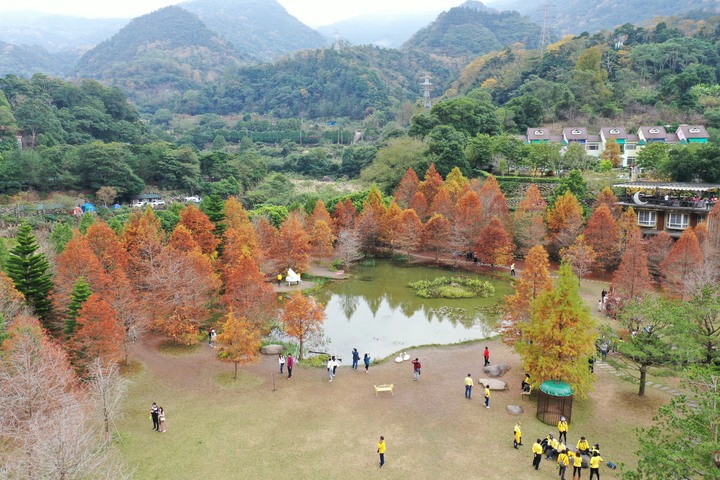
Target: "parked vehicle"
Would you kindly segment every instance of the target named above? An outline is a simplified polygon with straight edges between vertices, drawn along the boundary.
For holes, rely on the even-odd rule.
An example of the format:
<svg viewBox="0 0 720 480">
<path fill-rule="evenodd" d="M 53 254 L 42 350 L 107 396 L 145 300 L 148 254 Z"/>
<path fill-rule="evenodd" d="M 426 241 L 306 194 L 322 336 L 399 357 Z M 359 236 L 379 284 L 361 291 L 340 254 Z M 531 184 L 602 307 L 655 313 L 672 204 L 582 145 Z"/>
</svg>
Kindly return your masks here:
<svg viewBox="0 0 720 480">
<path fill-rule="evenodd" d="M 184 202 L 187 203 L 200 203 L 201 199 L 199 197 L 195 196 L 187 196 L 189 197 L 184 197 Z"/>
</svg>

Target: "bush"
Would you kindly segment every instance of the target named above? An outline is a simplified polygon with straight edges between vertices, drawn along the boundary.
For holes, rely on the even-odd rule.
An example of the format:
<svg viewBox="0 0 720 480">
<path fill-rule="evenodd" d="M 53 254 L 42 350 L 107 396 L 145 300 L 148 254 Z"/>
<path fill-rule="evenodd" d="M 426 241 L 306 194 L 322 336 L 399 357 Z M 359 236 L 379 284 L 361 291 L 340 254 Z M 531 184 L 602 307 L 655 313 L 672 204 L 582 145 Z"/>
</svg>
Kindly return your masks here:
<svg viewBox="0 0 720 480">
<path fill-rule="evenodd" d="M 495 294 L 495 289 L 489 282 L 466 277 L 439 277 L 432 280 L 424 280 L 413 282 L 408 285 L 415 290 L 417 295 L 424 298 L 471 298 L 478 297 L 485 298 Z"/>
</svg>

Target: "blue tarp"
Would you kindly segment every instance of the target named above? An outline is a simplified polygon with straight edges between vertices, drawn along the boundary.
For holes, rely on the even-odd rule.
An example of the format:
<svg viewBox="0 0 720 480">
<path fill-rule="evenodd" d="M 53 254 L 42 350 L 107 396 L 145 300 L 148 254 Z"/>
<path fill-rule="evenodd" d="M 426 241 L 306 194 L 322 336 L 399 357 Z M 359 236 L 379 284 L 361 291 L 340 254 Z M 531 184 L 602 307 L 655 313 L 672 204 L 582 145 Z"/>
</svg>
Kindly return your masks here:
<svg viewBox="0 0 720 480">
<path fill-rule="evenodd" d="M 96 212 L 96 208 L 93 204 L 87 203 L 85 204 L 83 204 L 81 208 L 84 213 L 91 212 Z"/>
</svg>

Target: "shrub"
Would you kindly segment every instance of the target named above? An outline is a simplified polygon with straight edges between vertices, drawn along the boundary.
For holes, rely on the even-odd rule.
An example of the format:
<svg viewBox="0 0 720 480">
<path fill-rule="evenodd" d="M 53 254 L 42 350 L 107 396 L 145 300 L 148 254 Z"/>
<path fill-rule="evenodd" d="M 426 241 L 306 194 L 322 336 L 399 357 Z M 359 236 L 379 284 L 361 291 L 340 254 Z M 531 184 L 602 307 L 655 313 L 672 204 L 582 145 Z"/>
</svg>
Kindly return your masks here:
<svg viewBox="0 0 720 480">
<path fill-rule="evenodd" d="M 432 280 L 422 280 L 410 283 L 409 286 L 415 290 L 417 295 L 424 298 L 469 298 L 480 297 L 484 298 L 495 294 L 495 288 L 489 282 L 465 277 L 438 277 Z"/>
</svg>

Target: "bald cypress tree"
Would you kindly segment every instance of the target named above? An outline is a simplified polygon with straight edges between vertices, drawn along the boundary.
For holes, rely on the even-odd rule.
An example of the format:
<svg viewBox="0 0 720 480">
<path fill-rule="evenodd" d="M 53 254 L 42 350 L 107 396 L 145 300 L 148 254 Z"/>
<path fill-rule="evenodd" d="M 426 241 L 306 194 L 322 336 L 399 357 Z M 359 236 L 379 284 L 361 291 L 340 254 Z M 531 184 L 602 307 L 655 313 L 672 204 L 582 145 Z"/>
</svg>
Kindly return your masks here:
<svg viewBox="0 0 720 480">
<path fill-rule="evenodd" d="M 13 281 L 17 290 L 25 296 L 27 302 L 33 309 L 36 314 L 43 322 L 49 329 L 52 316 L 52 304 L 50 298 L 50 293 L 54 287 L 49 270 L 49 263 L 43 253 L 37 253 L 39 246 L 36 238 L 32 233 L 31 227 L 24 223 L 20 228 L 16 237 L 17 244 L 11 251 L 5 265 L 5 271 Z"/>
</svg>

